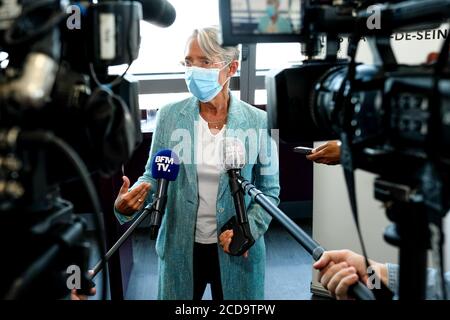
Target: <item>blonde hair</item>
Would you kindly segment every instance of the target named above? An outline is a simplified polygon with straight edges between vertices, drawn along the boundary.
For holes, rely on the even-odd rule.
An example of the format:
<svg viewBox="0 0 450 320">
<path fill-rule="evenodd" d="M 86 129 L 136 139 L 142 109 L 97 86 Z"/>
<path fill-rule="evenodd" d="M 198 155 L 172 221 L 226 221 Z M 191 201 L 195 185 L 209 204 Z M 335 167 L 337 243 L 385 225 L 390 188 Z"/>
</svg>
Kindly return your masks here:
<svg viewBox="0 0 450 320">
<path fill-rule="evenodd" d="M 208 28 L 195 29 L 193 33 L 188 40 L 188 42 L 193 39 L 196 39 L 201 49 L 205 54 L 208 59 L 213 60 L 217 57 L 220 57 L 221 61 L 224 61 L 228 63 L 232 62 L 234 60 L 239 60 L 240 54 L 238 47 L 225 47 L 221 46 L 221 42 L 219 29 L 215 27 L 206 27 Z"/>
</svg>

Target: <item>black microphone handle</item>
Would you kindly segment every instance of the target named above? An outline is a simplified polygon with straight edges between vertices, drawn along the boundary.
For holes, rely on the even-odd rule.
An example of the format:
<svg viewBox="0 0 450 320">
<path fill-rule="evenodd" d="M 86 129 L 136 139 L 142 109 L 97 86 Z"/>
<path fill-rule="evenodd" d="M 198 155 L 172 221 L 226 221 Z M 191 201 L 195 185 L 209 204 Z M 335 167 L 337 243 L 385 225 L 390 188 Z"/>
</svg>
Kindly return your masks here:
<svg viewBox="0 0 450 320">
<path fill-rule="evenodd" d="M 167 192 L 168 188 L 169 180 L 165 179 L 158 179 L 158 185 L 157 190 L 154 197 L 154 209 L 151 215 L 150 220 L 150 239 L 154 241 L 157 237 L 167 202 Z"/>
<path fill-rule="evenodd" d="M 241 177 L 237 178 L 244 191 L 250 195 L 254 201 L 260 205 L 274 218 L 283 225 L 289 233 L 298 243 L 304 247 L 307 252 L 311 254 L 314 260 L 317 262 L 325 251 L 326 250 L 322 247 L 305 232 L 291 219 L 283 212 L 259 190 L 253 185 Z M 361 300 L 375 300 L 373 293 L 361 282 L 359 282 L 348 289 L 351 295 Z"/>
<path fill-rule="evenodd" d="M 104 260 L 100 259 L 92 270 L 93 272 L 91 279 L 92 279 L 102 270 L 104 266 L 104 262 L 107 262 L 110 258 L 123 244 L 130 236 L 133 232 L 140 224 L 153 210 L 154 203 L 150 204 L 145 207 L 143 211 L 127 230 L 111 248 L 106 254 Z"/>
<path fill-rule="evenodd" d="M 241 189 L 241 185 L 238 180 L 238 178 L 240 175 L 240 169 L 232 169 L 228 171 L 229 179 L 229 183 L 235 207 L 237 222 L 242 225 L 243 224 L 248 223 L 248 217 L 246 213 L 243 190 Z"/>
</svg>

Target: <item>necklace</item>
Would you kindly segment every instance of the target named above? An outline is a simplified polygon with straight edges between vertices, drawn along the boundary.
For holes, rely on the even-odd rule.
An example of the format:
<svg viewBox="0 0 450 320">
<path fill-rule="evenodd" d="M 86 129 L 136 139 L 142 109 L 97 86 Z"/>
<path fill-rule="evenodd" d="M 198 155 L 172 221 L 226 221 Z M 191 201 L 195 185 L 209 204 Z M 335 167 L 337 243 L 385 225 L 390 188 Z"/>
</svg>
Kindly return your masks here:
<svg viewBox="0 0 450 320">
<path fill-rule="evenodd" d="M 228 113 L 227 115 L 226 113 L 224 118 L 219 120 L 211 121 L 208 119 L 203 115 L 202 114 L 202 107 L 200 104 L 200 116 L 201 116 L 203 120 L 207 122 L 208 126 L 212 126 L 212 128 L 221 130 L 220 129 L 227 121 Z"/>
<path fill-rule="evenodd" d="M 202 116 L 202 118 L 209 124 L 207 125 L 211 125 L 214 129 L 220 129 L 221 125 L 224 125 L 226 123 L 227 119 L 227 117 L 224 118 L 220 120 L 216 121 L 210 121 L 206 119 Z"/>
<path fill-rule="evenodd" d="M 221 129 L 221 125 L 219 124 L 215 125 L 212 125 L 213 128 L 219 130 Z M 208 124 L 210 124 L 209 122 Z"/>
<path fill-rule="evenodd" d="M 207 122 L 209 126 L 210 125 L 215 129 L 220 129 L 222 125 L 223 126 L 226 122 L 225 120 L 225 122 L 221 121 L 217 121 L 215 122 Z"/>
</svg>

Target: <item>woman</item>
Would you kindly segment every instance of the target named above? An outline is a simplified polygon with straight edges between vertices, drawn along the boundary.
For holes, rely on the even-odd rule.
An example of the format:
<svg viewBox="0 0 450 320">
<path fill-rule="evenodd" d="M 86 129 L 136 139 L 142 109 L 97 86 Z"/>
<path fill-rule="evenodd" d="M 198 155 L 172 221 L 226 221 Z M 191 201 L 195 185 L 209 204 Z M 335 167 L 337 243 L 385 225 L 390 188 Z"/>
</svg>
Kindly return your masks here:
<svg viewBox="0 0 450 320">
<path fill-rule="evenodd" d="M 265 113 L 239 100 L 230 94 L 229 81 L 238 69 L 239 50 L 234 47 L 223 48 L 219 45 L 217 28 L 208 28 L 194 31 L 187 43 L 185 61 L 187 86 L 194 97 L 160 108 L 148 163 L 144 174 L 128 192 L 129 180 L 124 176 L 124 183 L 115 204 L 116 214 L 121 223 L 129 221 L 145 205 L 152 200 L 151 193 L 155 190 L 157 183 L 151 176 L 151 161 L 154 154 L 162 149 L 176 150 L 180 136 L 194 137 L 194 142 L 180 155 L 181 165 L 177 180 L 169 185 L 167 206 L 156 244 L 156 249 L 159 259 L 158 299 L 201 299 L 207 283 L 211 284 L 213 299 L 264 299 L 265 255 L 264 235 L 272 218 L 259 205 L 252 203 L 246 196 L 246 205 L 252 234 L 256 242 L 243 257 L 226 254 L 233 235 L 232 231 L 219 232 L 221 228 L 235 213 L 234 203 L 230 192 L 228 175 L 219 169 L 217 153 L 219 141 L 237 129 L 242 131 L 251 130 L 264 133 L 256 140 L 246 142 L 247 163 L 241 170 L 242 176 L 253 183 L 277 205 L 279 192 L 277 153 L 272 153 L 270 166 L 275 167 L 276 174 L 264 174 L 264 167 L 260 158 L 262 151 L 252 159 L 250 149 L 262 150 L 261 138 L 267 138 L 267 119 Z"/>
</svg>

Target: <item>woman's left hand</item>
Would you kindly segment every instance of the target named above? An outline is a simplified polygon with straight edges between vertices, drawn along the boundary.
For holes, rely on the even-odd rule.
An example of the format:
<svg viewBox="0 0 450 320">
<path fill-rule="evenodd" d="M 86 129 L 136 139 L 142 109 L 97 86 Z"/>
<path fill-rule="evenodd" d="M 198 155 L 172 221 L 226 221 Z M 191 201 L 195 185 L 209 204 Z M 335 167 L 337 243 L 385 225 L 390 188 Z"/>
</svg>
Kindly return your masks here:
<svg viewBox="0 0 450 320">
<path fill-rule="evenodd" d="M 230 254 L 229 247 L 229 246 L 231 243 L 233 236 L 233 230 L 225 230 L 219 237 L 219 243 L 222 247 L 225 253 Z M 243 256 L 246 258 L 248 258 L 248 251 L 246 251 Z"/>
</svg>

